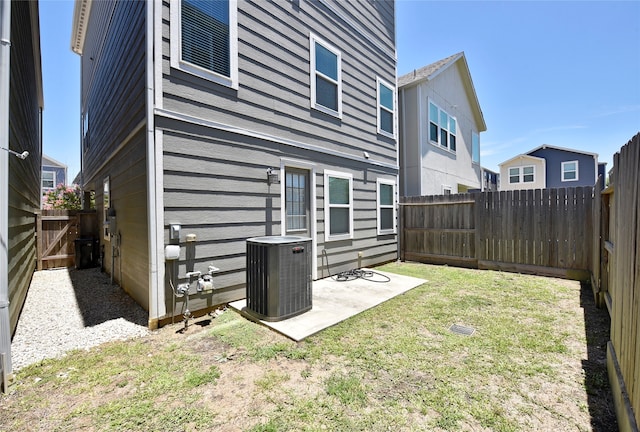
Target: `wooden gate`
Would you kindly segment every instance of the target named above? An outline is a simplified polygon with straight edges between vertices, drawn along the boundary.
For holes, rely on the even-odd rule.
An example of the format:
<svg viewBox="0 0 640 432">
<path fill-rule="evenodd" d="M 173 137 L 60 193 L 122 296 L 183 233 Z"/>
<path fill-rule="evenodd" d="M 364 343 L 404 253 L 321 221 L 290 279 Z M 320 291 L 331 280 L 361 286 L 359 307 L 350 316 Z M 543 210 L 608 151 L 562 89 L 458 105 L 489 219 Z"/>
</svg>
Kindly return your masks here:
<svg viewBox="0 0 640 432">
<path fill-rule="evenodd" d="M 37 270 L 70 267 L 75 266 L 75 241 L 79 236 L 79 219 L 78 212 L 73 210 L 42 210 L 41 214 L 37 215 L 37 231 L 38 259 Z"/>
</svg>

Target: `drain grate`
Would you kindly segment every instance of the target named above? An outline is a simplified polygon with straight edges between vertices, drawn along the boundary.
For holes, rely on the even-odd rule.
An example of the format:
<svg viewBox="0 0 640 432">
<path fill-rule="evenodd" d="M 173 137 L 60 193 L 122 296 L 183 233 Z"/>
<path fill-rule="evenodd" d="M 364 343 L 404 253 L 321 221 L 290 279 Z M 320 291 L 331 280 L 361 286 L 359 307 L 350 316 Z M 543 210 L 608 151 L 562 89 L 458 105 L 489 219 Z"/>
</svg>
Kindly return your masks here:
<svg viewBox="0 0 640 432">
<path fill-rule="evenodd" d="M 454 324 L 449 327 L 449 330 L 455 333 L 467 336 L 471 336 L 475 331 L 475 329 L 471 327 L 464 326 L 456 324 Z"/>
</svg>

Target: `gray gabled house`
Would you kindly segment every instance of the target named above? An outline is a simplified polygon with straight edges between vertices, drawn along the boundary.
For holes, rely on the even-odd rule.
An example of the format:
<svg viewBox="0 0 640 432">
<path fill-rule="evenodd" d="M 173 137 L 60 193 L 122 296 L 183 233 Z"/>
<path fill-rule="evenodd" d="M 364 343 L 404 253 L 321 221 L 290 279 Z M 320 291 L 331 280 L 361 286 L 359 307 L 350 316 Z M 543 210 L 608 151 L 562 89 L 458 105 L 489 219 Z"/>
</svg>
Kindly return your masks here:
<svg viewBox="0 0 640 432">
<path fill-rule="evenodd" d="M 398 78 L 400 129 L 399 135 L 401 176 L 400 181 L 401 195 L 412 196 L 462 193 L 482 188 L 482 170 L 480 162 L 480 133 L 487 129 L 464 53 L 461 52 L 415 70 Z"/>
<path fill-rule="evenodd" d="M 501 190 L 516 190 L 594 186 L 600 174 L 605 177 L 606 163 L 598 163 L 598 154 L 584 151 L 566 148 L 544 144 L 530 151 L 511 158 L 499 164 L 501 178 L 504 179 L 501 185 Z"/>
<path fill-rule="evenodd" d="M 55 189 L 60 184 L 67 186 L 68 169 L 67 165 L 58 161 L 51 157 L 46 155 L 42 155 L 41 189 L 43 194 Z"/>
<path fill-rule="evenodd" d="M 329 0 L 268 2 L 175 0 L 158 2 L 76 0 L 71 48 L 82 57 L 82 174 L 84 191 L 94 191 L 101 222 L 102 265 L 134 299 L 149 311 L 149 326 L 154 327 L 182 311 L 184 298 L 174 298 L 175 283 L 188 283 L 187 273 L 206 273 L 211 265 L 220 269 L 213 276 L 214 291 L 201 293 L 190 289 L 189 308 L 199 310 L 245 297 L 246 238 L 268 235 L 299 235 L 311 237 L 313 278 L 320 278 L 339 271 L 391 261 L 397 258 L 396 208 L 398 165 L 396 83 L 395 2 L 349 2 Z M 165 245 L 180 245 L 177 265 L 165 258 Z"/>
<path fill-rule="evenodd" d="M 40 209 L 40 177 L 42 146 L 42 128 L 43 92 L 40 44 L 39 5 L 37 1 L 0 1 L 0 102 L 0 362 L 0 389 L 5 383 L 3 378 L 12 376 L 12 367 L 10 342 L 26 297 L 36 264 L 35 213 Z"/>
</svg>

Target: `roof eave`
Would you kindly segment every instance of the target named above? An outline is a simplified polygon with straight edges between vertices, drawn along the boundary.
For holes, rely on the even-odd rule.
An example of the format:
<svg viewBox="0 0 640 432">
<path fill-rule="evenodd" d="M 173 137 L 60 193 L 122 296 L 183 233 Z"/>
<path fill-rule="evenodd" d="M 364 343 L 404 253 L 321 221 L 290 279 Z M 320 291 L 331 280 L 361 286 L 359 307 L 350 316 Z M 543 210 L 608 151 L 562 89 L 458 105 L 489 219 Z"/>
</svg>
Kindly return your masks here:
<svg viewBox="0 0 640 432">
<path fill-rule="evenodd" d="M 90 11 L 92 4 L 92 0 L 75 0 L 72 29 L 71 42 L 71 50 L 77 54 L 82 55 Z"/>
<path fill-rule="evenodd" d="M 596 153 L 579 150 L 561 147 L 547 144 L 543 144 L 527 152 L 527 154 L 529 154 L 541 149 L 546 149 L 546 148 L 558 150 L 568 152 L 579 154 L 582 154 L 594 157 L 596 160 L 600 156 Z"/>
<path fill-rule="evenodd" d="M 520 154 L 516 156 L 503 162 L 498 164 L 498 166 L 502 166 L 510 163 L 518 159 L 528 159 L 540 161 L 545 161 L 545 159 L 536 156 L 532 156 L 527 154 Z"/>
</svg>

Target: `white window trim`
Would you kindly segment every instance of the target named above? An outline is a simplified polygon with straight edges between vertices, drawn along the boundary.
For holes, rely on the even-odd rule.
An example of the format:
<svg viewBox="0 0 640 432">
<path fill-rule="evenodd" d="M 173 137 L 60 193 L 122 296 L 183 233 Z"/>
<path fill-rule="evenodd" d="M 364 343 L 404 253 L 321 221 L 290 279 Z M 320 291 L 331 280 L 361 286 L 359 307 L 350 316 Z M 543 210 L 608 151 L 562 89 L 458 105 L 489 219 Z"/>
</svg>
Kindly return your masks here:
<svg viewBox="0 0 640 432">
<path fill-rule="evenodd" d="M 310 103 L 311 108 L 336 117 L 342 119 L 342 89 L 341 52 L 337 49 L 313 33 L 310 33 L 309 37 L 310 49 L 310 86 L 311 92 Z M 330 108 L 324 106 L 317 103 L 316 98 L 316 74 L 319 74 L 321 77 L 337 84 L 338 110 L 336 111 Z M 316 57 L 315 48 L 316 43 L 320 44 L 326 49 L 337 55 L 337 81 L 321 73 L 316 71 L 316 66 L 315 61 Z"/>
<path fill-rule="evenodd" d="M 170 5 L 170 17 L 171 27 L 170 51 L 171 67 L 233 89 L 238 90 L 238 56 L 237 13 L 237 0 L 229 0 L 229 26 L 230 48 L 230 78 L 193 64 L 186 61 L 182 60 L 181 27 L 182 29 L 181 14 L 182 0 L 171 0 Z"/>
<path fill-rule="evenodd" d="M 453 191 L 451 186 L 442 184 L 442 195 L 445 195 L 445 191 L 447 191 L 450 193 L 448 194 L 453 194 Z"/>
<path fill-rule="evenodd" d="M 376 199 L 377 203 L 377 235 L 397 234 L 397 218 L 396 195 L 397 189 L 395 181 L 391 180 L 381 179 L 377 179 L 377 195 Z M 381 208 L 393 208 L 393 229 L 381 229 Z M 392 196 L 393 194 L 393 202 L 390 206 L 386 205 L 383 206 L 380 202 L 380 190 L 382 184 L 387 185 L 391 185 L 393 188 Z"/>
<path fill-rule="evenodd" d="M 536 181 L 536 169 L 535 165 L 529 165 L 525 166 L 522 166 L 521 173 L 521 183 L 535 183 Z M 525 174 L 524 173 L 524 168 L 532 168 L 533 171 L 531 175 L 533 175 L 533 180 L 530 182 L 525 182 L 524 179 Z M 530 175 L 528 174 L 527 174 L 525 175 Z"/>
<path fill-rule="evenodd" d="M 325 242 L 352 239 L 354 227 L 353 226 L 353 178 L 352 174 L 337 171 L 325 170 L 324 173 L 324 212 Z M 349 181 L 349 204 L 330 205 L 329 188 L 329 178 L 332 177 L 346 179 Z M 349 208 L 349 233 L 345 234 L 333 235 L 330 234 L 330 207 Z"/>
<path fill-rule="evenodd" d="M 48 171 L 42 170 L 41 181 L 41 187 L 44 189 L 55 189 L 56 187 L 56 172 L 54 171 Z M 53 185 L 52 187 L 44 186 L 44 177 L 45 173 L 48 174 L 52 174 Z"/>
<path fill-rule="evenodd" d="M 397 129 L 396 124 L 396 110 L 397 112 L 396 103 L 396 87 L 390 84 L 384 80 L 377 76 L 376 80 L 377 102 L 377 132 L 382 135 L 386 136 L 390 138 L 395 138 Z M 380 86 L 381 84 L 391 90 L 393 96 L 392 101 L 393 105 L 392 112 L 386 107 L 382 105 L 381 101 Z M 392 122 L 393 134 L 386 131 L 381 128 L 381 121 L 380 110 L 383 109 L 388 112 L 392 113 Z"/>
<path fill-rule="evenodd" d="M 577 160 L 571 160 L 573 161 L 569 161 L 561 162 L 561 181 L 564 182 L 569 182 L 578 181 L 579 179 L 579 161 Z M 564 170 L 565 165 L 569 164 L 571 163 L 575 163 L 575 167 L 576 167 L 575 171 L 576 175 L 575 179 L 565 179 L 565 168 Z"/>
<path fill-rule="evenodd" d="M 459 127 L 459 123 L 456 116 L 449 114 L 449 112 L 441 108 L 439 105 L 429 98 L 427 100 L 427 131 L 428 141 L 433 145 L 440 149 L 447 151 L 455 156 L 457 153 L 458 139 L 459 135 L 460 135 L 458 131 Z M 448 139 L 447 146 L 443 146 L 440 142 L 441 134 L 441 129 L 443 129 L 440 125 L 440 111 L 445 112 L 449 118 L 453 118 L 455 122 L 456 126 L 456 133 L 452 135 L 456 136 L 456 150 L 451 150 L 450 145 L 450 138 Z M 437 141 L 432 140 L 430 130 L 431 117 L 430 106 L 429 104 L 433 104 L 438 110 L 438 118 L 435 123 L 438 128 Z M 448 136 L 451 135 L 448 126 L 446 129 Z"/>
<path fill-rule="evenodd" d="M 507 171 L 507 175 L 509 184 L 530 183 L 536 183 L 536 165 L 524 165 L 522 166 L 508 167 Z M 525 174 L 524 173 L 524 168 L 533 168 L 533 180 L 529 182 L 525 182 L 524 179 Z M 513 169 L 518 169 L 518 182 L 511 182 L 511 177 L 510 171 Z M 529 175 L 531 174 L 526 174 Z"/>
</svg>

